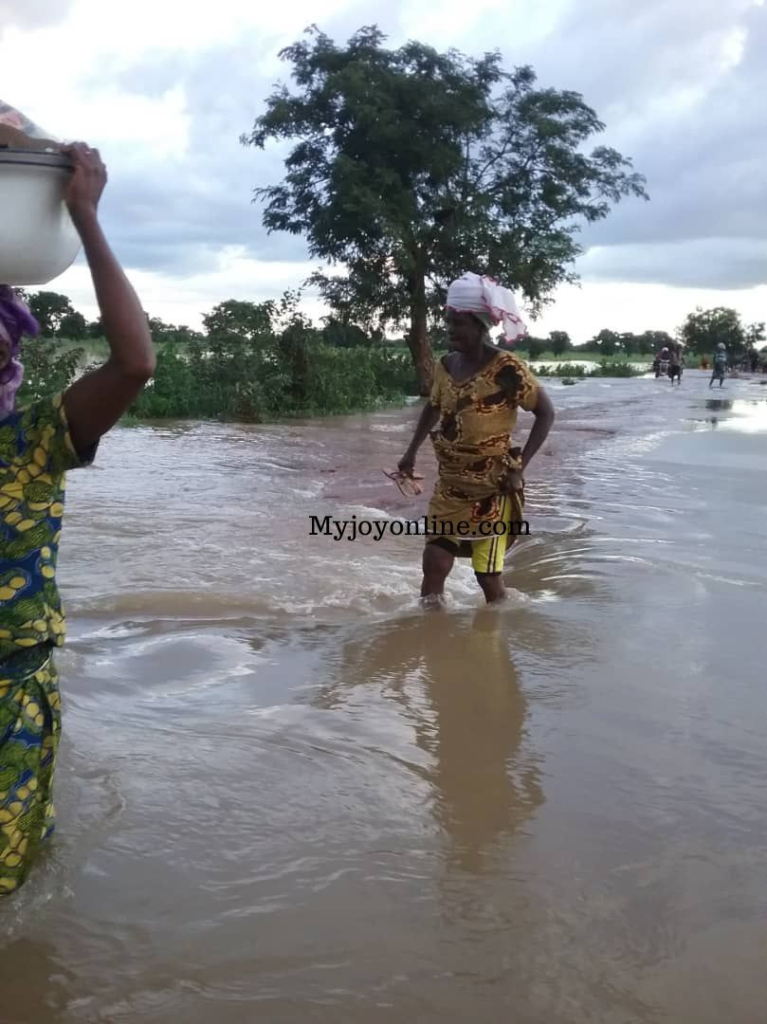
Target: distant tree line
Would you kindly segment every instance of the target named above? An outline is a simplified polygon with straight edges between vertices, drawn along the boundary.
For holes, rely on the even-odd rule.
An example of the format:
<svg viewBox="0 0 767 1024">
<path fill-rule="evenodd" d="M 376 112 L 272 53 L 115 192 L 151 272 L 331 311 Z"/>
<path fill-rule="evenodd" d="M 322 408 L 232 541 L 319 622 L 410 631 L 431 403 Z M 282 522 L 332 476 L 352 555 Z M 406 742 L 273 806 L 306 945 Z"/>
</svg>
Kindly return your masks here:
<svg viewBox="0 0 767 1024">
<path fill-rule="evenodd" d="M 737 362 L 753 349 L 761 350 L 765 345 L 765 324 L 761 322 L 746 324 L 735 309 L 720 307 L 705 310 L 699 307 L 689 314 L 673 336 L 666 331 L 620 332 L 604 328 L 583 344 L 575 345 L 567 331 L 553 330 L 545 337 L 530 335 L 518 342 L 514 348 L 533 360 L 549 354 L 558 357 L 594 352 L 601 357 L 625 357 L 629 359 L 652 356 L 676 340 L 682 342 L 688 354 L 711 355 L 719 342 L 724 342 L 733 362 Z M 280 301 L 255 302 L 231 299 L 219 303 L 203 317 L 203 331 L 197 331 L 187 326 L 167 323 L 158 317 L 147 315 L 154 342 L 183 344 L 223 335 L 252 339 L 265 331 L 279 313 L 281 305 L 295 310 L 301 297 L 298 292 L 287 292 Z M 76 309 L 66 295 L 50 291 L 40 291 L 23 295 L 40 325 L 42 337 L 82 342 L 103 337 L 103 328 L 99 320 L 89 321 Z M 313 339 L 338 348 L 353 348 L 385 344 L 387 340 L 380 329 L 365 329 L 362 325 L 329 316 L 318 329 L 306 323 L 305 327 Z M 446 340 L 443 334 L 435 338 L 435 348 L 444 348 Z"/>
<path fill-rule="evenodd" d="M 567 331 L 553 331 L 546 337 L 529 336 L 521 340 L 516 347 L 526 353 L 530 359 L 535 360 L 546 354 L 561 356 L 566 354 L 589 353 L 598 353 L 601 357 L 624 356 L 630 358 L 641 356 L 649 356 L 673 342 L 672 336 L 665 331 L 650 330 L 637 334 L 630 332 L 618 332 L 603 328 L 594 337 L 579 345 L 574 345 Z"/>
<path fill-rule="evenodd" d="M 761 322 L 745 324 L 736 310 L 724 306 L 705 310 L 700 307 L 688 315 L 673 337 L 667 331 L 649 330 L 640 333 L 624 332 L 602 329 L 588 341 L 575 346 L 566 331 L 552 331 L 546 338 L 530 336 L 520 341 L 516 347 L 526 353 L 530 359 L 538 359 L 545 354 L 560 356 L 570 353 L 598 353 L 601 357 L 624 356 L 630 359 L 653 355 L 676 341 L 682 343 L 687 353 L 693 355 L 711 355 L 721 341 L 725 344 L 732 363 L 738 363 L 752 350 L 762 351 L 765 347 L 765 324 Z"/>
<path fill-rule="evenodd" d="M 69 297 L 63 294 L 51 291 L 41 291 L 28 293 L 23 289 L 16 289 L 28 304 L 31 311 L 39 323 L 41 336 L 45 338 L 58 338 L 80 342 L 103 338 L 104 332 L 100 319 L 90 321 L 74 307 Z M 146 315 L 155 341 L 176 341 L 183 342 L 203 338 L 202 334 L 183 325 L 179 326 L 166 323 L 160 318 Z"/>
<path fill-rule="evenodd" d="M 156 343 L 176 343 L 183 344 L 225 334 L 236 335 L 248 340 L 265 331 L 282 303 L 297 305 L 299 293 L 287 292 L 279 302 L 271 301 L 256 303 L 250 301 L 230 299 L 220 303 L 203 317 L 203 331 L 197 331 L 187 326 L 168 323 L 158 317 L 146 314 L 153 339 Z M 48 339 L 57 338 L 81 343 L 105 337 L 100 319 L 90 321 L 74 307 L 68 296 L 52 291 L 27 292 L 23 289 L 17 289 L 39 323 L 41 337 Z M 344 322 L 331 316 L 325 319 L 322 327 L 314 331 L 316 338 L 336 347 L 349 348 L 369 346 L 386 340 L 380 330 L 366 331 L 357 324 Z"/>
</svg>

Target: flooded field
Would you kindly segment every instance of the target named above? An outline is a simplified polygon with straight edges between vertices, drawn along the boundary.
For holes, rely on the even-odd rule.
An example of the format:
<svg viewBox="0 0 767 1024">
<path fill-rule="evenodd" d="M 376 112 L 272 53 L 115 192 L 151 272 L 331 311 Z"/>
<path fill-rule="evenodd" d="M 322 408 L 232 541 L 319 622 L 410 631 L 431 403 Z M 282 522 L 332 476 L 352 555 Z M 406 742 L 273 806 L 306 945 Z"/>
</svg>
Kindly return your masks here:
<svg viewBox="0 0 767 1024">
<path fill-rule="evenodd" d="M 70 620 L 70 643 L 59 659 L 65 705 L 56 839 L 24 890 L 0 907 L 0 1022 L 323 1023 L 512 1021 L 516 1024 L 756 1024 L 765 1019 L 764 967 L 767 950 L 767 821 L 764 814 L 767 716 L 763 631 L 767 578 L 767 390 L 755 377 L 709 392 L 707 374 L 686 370 L 680 389 L 650 378 L 547 383 L 560 415 L 528 478 L 530 537 L 517 542 L 506 571 L 512 597 L 501 609 L 486 610 L 469 568 L 461 563 L 450 580 L 447 612 L 424 614 L 418 604 L 420 538 L 342 541 L 310 534 L 310 516 L 413 517 L 423 514 L 434 469 L 431 451 L 421 457 L 428 491 L 409 502 L 383 476 L 403 452 L 419 409 L 264 427 L 185 424 L 118 430 L 104 441 L 96 468 L 71 475 L 60 574 Z"/>
</svg>

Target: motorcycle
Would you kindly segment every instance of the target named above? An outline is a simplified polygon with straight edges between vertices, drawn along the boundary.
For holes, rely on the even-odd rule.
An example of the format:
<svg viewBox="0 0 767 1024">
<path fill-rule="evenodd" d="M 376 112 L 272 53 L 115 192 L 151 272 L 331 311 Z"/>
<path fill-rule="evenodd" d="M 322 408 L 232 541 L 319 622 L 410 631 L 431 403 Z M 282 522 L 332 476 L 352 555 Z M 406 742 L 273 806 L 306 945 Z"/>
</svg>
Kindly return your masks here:
<svg viewBox="0 0 767 1024">
<path fill-rule="evenodd" d="M 667 376 L 670 360 L 668 359 L 658 359 L 657 357 L 653 364 L 656 379 L 662 376 Z"/>
</svg>

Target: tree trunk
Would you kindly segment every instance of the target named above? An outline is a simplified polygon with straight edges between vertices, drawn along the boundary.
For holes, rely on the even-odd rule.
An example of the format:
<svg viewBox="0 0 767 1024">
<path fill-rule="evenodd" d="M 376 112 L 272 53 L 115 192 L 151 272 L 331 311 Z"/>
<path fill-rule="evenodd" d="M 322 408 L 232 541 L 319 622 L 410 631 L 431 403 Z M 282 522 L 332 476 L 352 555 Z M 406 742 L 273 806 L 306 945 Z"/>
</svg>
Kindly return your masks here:
<svg viewBox="0 0 767 1024">
<path fill-rule="evenodd" d="M 419 394 L 426 397 L 430 394 L 434 373 L 434 361 L 427 331 L 427 308 L 425 275 L 421 272 L 417 272 L 410 281 L 411 328 L 408 337 L 408 342 L 419 383 Z"/>
</svg>

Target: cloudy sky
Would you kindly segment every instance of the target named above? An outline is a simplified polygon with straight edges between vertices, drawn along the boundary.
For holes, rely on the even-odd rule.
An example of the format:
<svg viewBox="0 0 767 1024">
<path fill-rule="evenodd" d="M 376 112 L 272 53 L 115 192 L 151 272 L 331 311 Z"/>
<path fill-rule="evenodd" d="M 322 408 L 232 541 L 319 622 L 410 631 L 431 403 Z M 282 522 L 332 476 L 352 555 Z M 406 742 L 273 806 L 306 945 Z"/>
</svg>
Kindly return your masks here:
<svg viewBox="0 0 767 1024">
<path fill-rule="evenodd" d="M 281 173 L 278 156 L 241 147 L 238 136 L 250 129 L 273 82 L 287 75 L 276 54 L 313 22 L 340 41 L 364 24 L 379 23 L 394 46 L 411 38 L 476 54 L 499 47 L 509 64 L 533 63 L 542 84 L 580 91 L 608 126 L 602 141 L 617 147 L 647 176 L 652 202 L 627 201 L 582 237 L 588 249 L 578 264 L 581 288 L 563 288 L 532 330 L 566 329 L 579 342 L 605 326 L 618 330 L 673 329 L 695 305 L 732 305 L 748 320 L 767 319 L 767 8 L 762 0 L 555 0 L 422 0 L 421 4 L 293 0 L 288 4 L 231 0 L 0 0 L 0 96 L 60 138 L 81 138 L 101 148 L 111 173 L 103 205 L 105 225 L 150 314 L 198 327 L 201 314 L 226 297 L 261 300 L 300 284 L 312 268 L 300 239 L 263 232 L 258 207 L 250 202 L 253 186 L 275 182 Z M 95 314 L 86 268 L 77 264 L 51 287 L 66 292 L 86 315 Z M 310 296 L 307 309 L 320 313 Z"/>
</svg>

